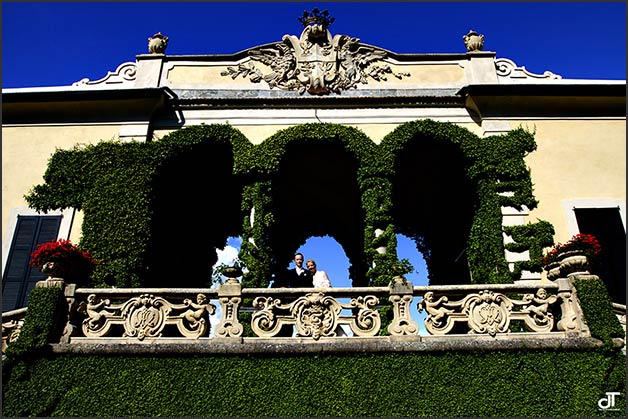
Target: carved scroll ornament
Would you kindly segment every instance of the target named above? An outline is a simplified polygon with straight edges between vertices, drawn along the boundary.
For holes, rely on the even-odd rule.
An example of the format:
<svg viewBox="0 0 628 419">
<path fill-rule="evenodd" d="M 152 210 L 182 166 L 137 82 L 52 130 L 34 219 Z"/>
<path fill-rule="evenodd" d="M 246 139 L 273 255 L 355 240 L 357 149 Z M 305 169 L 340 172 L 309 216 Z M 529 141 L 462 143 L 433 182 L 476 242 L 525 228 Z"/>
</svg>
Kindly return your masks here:
<svg viewBox="0 0 628 419">
<path fill-rule="evenodd" d="M 123 325 L 124 329 L 123 337 L 135 338 L 141 340 L 160 337 L 164 328 L 168 324 L 175 324 L 180 333 L 187 338 L 197 338 L 206 334 L 209 329 L 209 322 L 204 313 L 214 314 L 216 307 L 208 301 L 204 294 L 198 294 L 195 302 L 189 299 L 185 299 L 182 304 L 174 304 L 161 297 L 157 297 L 150 294 L 143 294 L 120 304 L 112 304 L 109 299 L 100 299 L 94 294 L 90 294 L 85 302 L 81 302 L 78 307 L 78 311 L 88 316 L 82 321 L 82 331 L 86 337 L 101 337 L 109 335 L 113 325 Z"/>
<path fill-rule="evenodd" d="M 494 336 L 499 333 L 510 333 L 510 322 L 514 320 L 522 321 L 525 329 L 529 331 L 540 332 L 550 332 L 554 325 L 554 316 L 548 308 L 558 300 L 557 295 L 548 295 L 546 289 L 540 288 L 535 295 L 527 294 L 520 300 L 510 298 L 503 294 L 487 290 L 471 294 L 458 301 L 450 302 L 446 296 L 436 297 L 433 291 L 426 292 L 423 298 L 418 304 L 418 312 L 427 311 L 427 316 L 424 321 L 426 329 L 429 333 L 437 335 L 446 334 L 451 331 L 456 322 L 466 322 L 469 329 L 467 333 L 478 334 L 487 334 Z"/>
<path fill-rule="evenodd" d="M 558 80 L 562 79 L 562 76 L 553 73 L 549 71 L 546 71 L 542 74 L 535 74 L 530 72 L 523 66 L 517 66 L 512 60 L 505 58 L 495 59 L 496 76 L 506 79 L 512 79 L 516 80 L 527 79 L 537 80 L 541 79 L 552 80 Z"/>
<path fill-rule="evenodd" d="M 356 336 L 373 336 L 378 332 L 381 326 L 381 320 L 379 314 L 374 308 L 380 302 L 376 296 L 363 296 L 352 298 L 349 304 L 343 304 L 322 292 L 313 292 L 301 297 L 289 304 L 282 304 L 281 300 L 270 297 L 257 297 L 253 302 L 253 307 L 257 309 L 253 314 L 251 324 L 253 330 L 259 337 L 271 337 L 276 335 L 284 324 L 294 324 L 296 328 L 296 336 L 311 337 L 315 340 L 325 337 L 332 337 L 337 335 L 337 329 L 340 323 L 348 324 Z M 358 314 L 350 320 L 341 320 L 341 311 L 348 308 L 358 308 Z"/>
<path fill-rule="evenodd" d="M 380 81 L 386 81 L 389 74 L 399 79 L 411 76 L 407 73 L 395 73 L 388 64 L 376 64 L 388 56 L 385 51 L 360 44 L 359 39 L 343 35 L 332 36 L 327 27 L 332 22 L 317 15 L 306 19 L 300 19 L 305 27 L 299 38 L 293 35 L 284 35 L 281 42 L 248 51 L 251 60 L 261 63 L 271 71 L 264 73 L 251 61 L 241 64 L 236 67 L 229 67 L 220 75 L 234 78 L 241 76 L 255 83 L 265 81 L 272 88 L 295 91 L 302 95 L 305 91 L 314 95 L 325 95 L 331 92 L 338 93 L 355 87 L 359 84 L 367 84 L 369 79 Z"/>
</svg>

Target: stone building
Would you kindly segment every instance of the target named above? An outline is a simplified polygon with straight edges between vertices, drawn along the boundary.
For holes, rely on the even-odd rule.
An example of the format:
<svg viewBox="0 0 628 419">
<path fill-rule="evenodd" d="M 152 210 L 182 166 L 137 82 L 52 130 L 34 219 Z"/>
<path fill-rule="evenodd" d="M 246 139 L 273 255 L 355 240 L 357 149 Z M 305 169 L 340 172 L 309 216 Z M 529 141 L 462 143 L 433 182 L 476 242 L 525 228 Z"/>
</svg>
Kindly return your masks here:
<svg viewBox="0 0 628 419">
<path fill-rule="evenodd" d="M 96 80 L 83 79 L 70 86 L 3 89 L 2 225 L 3 303 L 3 416 L 395 416 L 540 416 L 545 415 L 590 416 L 625 392 L 621 348 L 625 343 L 625 199 L 626 148 L 625 81 L 564 79 L 548 70 L 541 75 L 483 48 L 484 35 L 471 31 L 461 36 L 461 53 L 398 54 L 331 31 L 331 16 L 316 10 L 301 17 L 303 33 L 228 55 L 169 55 L 168 36 L 158 33 L 148 39 L 148 51 Z M 315 290 L 267 288 L 309 236 L 333 236 L 349 257 L 352 288 Z M 36 244 L 66 238 L 93 252 L 99 262 L 93 276 L 82 283 L 69 283 L 28 266 Z M 596 235 L 605 250 L 596 271 L 546 273 L 539 261 L 544 249 L 580 233 Z M 240 257 L 248 267 L 216 288 L 207 287 L 218 249 L 232 236 L 243 237 Z M 426 258 L 430 284 L 413 288 L 395 249 L 397 232 L 413 239 Z M 419 337 L 417 323 L 408 313 L 417 295 L 429 335 Z M 322 201 L 296 202 L 291 191 L 303 185 Z M 294 386 L 295 382 L 324 384 L 312 399 L 309 387 Z M 279 337 L 279 328 L 294 325 L 294 337 Z M 340 323 L 352 329 L 352 336 L 336 336 Z M 208 316 L 220 318 L 210 328 Z"/>
<path fill-rule="evenodd" d="M 80 242 L 83 213 L 71 207 L 42 214 L 30 208 L 24 197 L 41 180 L 53 151 L 112 139 L 123 142 L 154 142 L 176 130 L 202 124 L 228 124 L 242 133 L 255 147 L 280 131 L 306 124 L 332 124 L 359 129 L 377 146 L 399 126 L 425 120 L 453 124 L 480 138 L 503 135 L 518 127 L 533 133 L 537 148 L 525 155 L 525 165 L 529 170 L 536 206 L 502 204 L 502 226 L 526 225 L 541 219 L 553 224 L 556 242 L 564 242 L 577 233 L 591 233 L 600 237 L 607 252 L 603 276 L 615 301 L 625 303 L 625 81 L 564 79 L 549 71 L 535 75 L 507 58 L 496 58 L 496 53 L 483 50 L 483 36 L 471 30 L 461 38 L 461 54 L 399 54 L 363 43 L 349 34 L 331 34 L 329 17 L 312 15 L 301 18 L 304 28 L 302 35 L 285 35 L 282 40 L 229 55 L 171 56 L 166 53 L 168 38 L 160 33 L 149 38 L 148 53 L 138 55 L 135 62 L 125 62 L 99 80 L 82 79 L 71 86 L 3 89 L 3 284 L 5 308 L 21 307 L 39 275 L 25 267 L 26 256 L 36 243 L 60 237 Z M 464 261 L 466 244 L 474 215 L 472 186 L 467 186 L 459 148 L 416 144 L 407 146 L 396 163 L 400 166 L 393 188 L 405 189 L 394 202 L 397 231 L 426 240 L 420 249 L 445 263 L 462 265 L 448 272 L 462 282 L 475 282 Z M 320 208 L 298 214 L 312 218 L 323 212 L 332 212 L 339 222 L 353 226 L 343 233 L 329 219 L 314 223 L 320 231 L 300 231 L 299 239 L 319 233 L 332 235 L 342 246 L 361 277 L 369 267 L 360 266 L 363 248 L 353 249 L 347 236 L 363 229 L 354 216 L 361 191 L 354 190 L 355 173 L 347 173 L 348 162 L 336 150 L 318 150 L 306 145 L 291 153 L 305 154 L 312 165 L 326 166 L 324 179 L 299 167 L 285 168 L 284 179 L 295 178 L 318 186 L 312 192 L 334 202 L 333 208 Z M 503 250 L 510 270 L 530 258 L 529 251 Z M 194 208 L 172 205 L 167 216 L 185 224 L 186 215 L 195 213 Z M 524 264 L 518 279 L 539 279 L 543 273 L 527 271 Z M 288 205 L 280 211 L 285 220 L 295 210 Z M 299 243 L 292 243 L 281 254 L 294 252 Z M 514 242 L 504 231 L 503 244 Z M 387 225 L 374 226 L 377 235 Z M 514 194 L 506 187 L 500 195 Z M 291 188 L 289 180 L 281 186 Z"/>
</svg>

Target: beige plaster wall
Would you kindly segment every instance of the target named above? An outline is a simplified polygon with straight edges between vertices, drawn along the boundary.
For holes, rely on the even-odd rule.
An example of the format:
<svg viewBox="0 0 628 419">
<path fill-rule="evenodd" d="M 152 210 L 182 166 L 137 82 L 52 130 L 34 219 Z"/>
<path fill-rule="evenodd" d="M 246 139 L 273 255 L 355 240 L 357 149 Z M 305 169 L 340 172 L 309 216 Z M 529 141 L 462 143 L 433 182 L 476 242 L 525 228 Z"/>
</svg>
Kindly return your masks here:
<svg viewBox="0 0 628 419">
<path fill-rule="evenodd" d="M 7 237 L 5 235 L 11 209 L 28 206 L 24 197 L 34 185 L 42 183 L 49 159 L 57 148 L 68 149 L 79 143 L 84 144 L 95 143 L 101 140 L 109 140 L 117 137 L 119 126 L 109 125 L 91 126 L 62 126 L 2 127 L 2 236 Z M 71 236 L 74 243 L 79 237 L 75 235 L 80 231 L 80 219 L 74 219 Z"/>
<path fill-rule="evenodd" d="M 222 76 L 221 72 L 226 72 L 228 67 L 237 68 L 237 65 L 196 64 L 188 63 L 170 63 L 165 65 L 165 84 L 174 88 L 194 87 L 199 88 L 203 86 L 214 88 L 242 90 L 271 90 L 266 82 L 262 81 L 255 83 L 239 74 L 234 80 L 231 76 Z M 434 64 L 427 63 L 425 64 L 415 64 L 399 65 L 389 64 L 394 73 L 409 73 L 411 77 L 404 77 L 398 78 L 391 74 L 385 74 L 387 81 L 379 81 L 369 78 L 367 85 L 358 84 L 358 89 L 388 88 L 405 89 L 424 87 L 447 86 L 464 84 L 465 78 L 465 72 L 463 67 L 456 63 Z M 262 63 L 250 60 L 244 60 L 243 63 L 252 63 L 265 75 L 270 74 L 273 70 Z"/>
<path fill-rule="evenodd" d="M 566 200 L 588 198 L 626 200 L 626 120 L 537 120 L 535 121 L 511 121 L 511 128 L 521 126 L 536 131 L 537 150 L 526 157 L 526 161 L 531 171 L 535 197 L 539 200 L 538 208 L 530 212 L 529 220 L 543 219 L 553 223 L 556 231 L 555 240 L 559 242 L 566 242 L 571 236 L 567 224 L 567 215 L 561 203 Z"/>
</svg>

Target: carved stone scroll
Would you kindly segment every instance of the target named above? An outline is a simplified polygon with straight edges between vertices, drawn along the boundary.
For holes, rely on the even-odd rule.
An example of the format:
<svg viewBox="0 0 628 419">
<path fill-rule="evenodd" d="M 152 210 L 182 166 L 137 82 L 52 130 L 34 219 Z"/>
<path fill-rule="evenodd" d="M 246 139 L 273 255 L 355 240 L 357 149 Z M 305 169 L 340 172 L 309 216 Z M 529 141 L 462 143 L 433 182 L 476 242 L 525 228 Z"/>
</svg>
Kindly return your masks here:
<svg viewBox="0 0 628 419">
<path fill-rule="evenodd" d="M 389 301 L 393 303 L 393 308 L 394 318 L 387 330 L 392 335 L 409 335 L 416 334 L 418 330 L 418 326 L 416 322 L 414 322 L 410 316 L 409 306 L 413 300 L 412 295 L 393 295 L 389 297 Z"/>
<path fill-rule="evenodd" d="M 332 297 L 322 292 L 313 292 L 301 297 L 289 304 L 282 304 L 281 300 L 270 297 L 258 297 L 253 300 L 253 307 L 257 310 L 252 314 L 251 326 L 256 335 L 262 337 L 271 337 L 276 335 L 284 324 L 295 325 L 297 336 L 306 337 L 311 337 L 315 340 L 325 337 L 336 337 L 339 324 L 348 324 L 355 335 L 360 336 L 373 336 L 378 332 L 381 326 L 381 319 L 375 308 L 379 301 L 377 297 L 371 295 L 352 298 L 349 304 L 342 304 Z M 348 319 L 342 318 L 341 313 L 342 309 L 353 309 L 358 308 L 358 314 Z"/>
<path fill-rule="evenodd" d="M 554 324 L 554 317 L 549 308 L 558 301 L 557 295 L 549 295 L 545 289 L 539 288 L 535 294 L 525 294 L 521 300 L 512 299 L 501 293 L 486 290 L 470 294 L 458 301 L 450 302 L 446 296 L 435 297 L 434 292 L 428 290 L 418 305 L 419 312 L 426 311 L 427 316 L 424 322 L 428 332 L 432 334 L 446 334 L 451 331 L 456 322 L 466 322 L 470 334 L 487 334 L 494 336 L 499 333 L 510 333 L 510 322 L 515 321 L 522 321 L 525 329 L 534 332 L 547 332 L 552 331 Z"/>
<path fill-rule="evenodd" d="M 100 79 L 91 82 L 88 78 L 84 78 L 72 84 L 72 86 L 84 86 L 101 84 L 108 85 L 132 85 L 136 79 L 137 67 L 136 62 L 127 62 L 120 64 L 114 72 L 108 72 L 107 75 Z"/>
<path fill-rule="evenodd" d="M 228 297 L 220 297 L 219 300 L 222 306 L 223 314 L 221 321 L 216 327 L 215 335 L 218 337 L 238 337 L 242 335 L 243 331 L 243 326 L 239 321 L 237 316 L 238 312 L 238 308 L 241 301 L 241 297 L 235 297 L 232 296 Z"/>
<path fill-rule="evenodd" d="M 189 299 L 185 299 L 182 304 L 172 303 L 161 297 L 150 294 L 143 294 L 118 304 L 112 304 L 109 299 L 101 299 L 95 294 L 90 294 L 87 299 L 79 304 L 77 311 L 86 315 L 82 323 L 83 334 L 87 337 L 101 337 L 110 335 L 113 325 L 123 325 L 124 331 L 121 337 L 134 338 L 141 341 L 147 338 L 157 338 L 161 336 L 165 326 L 173 323 L 185 338 L 198 338 L 207 334 L 210 326 L 206 313 L 210 315 L 215 313 L 215 305 L 209 302 L 204 294 L 198 294 L 195 302 Z"/>
<path fill-rule="evenodd" d="M 24 322 L 24 317 L 19 319 L 11 319 L 5 322 L 2 322 L 2 353 L 4 353 L 6 349 L 9 344 L 16 341 L 19 337 L 20 332 Z"/>
<path fill-rule="evenodd" d="M 538 79 L 557 80 L 562 79 L 562 77 L 549 71 L 546 71 L 542 74 L 534 74 L 530 72 L 523 66 L 517 66 L 511 59 L 501 58 L 495 60 L 496 73 L 498 77 L 509 79 L 527 79 L 540 80 Z"/>
</svg>

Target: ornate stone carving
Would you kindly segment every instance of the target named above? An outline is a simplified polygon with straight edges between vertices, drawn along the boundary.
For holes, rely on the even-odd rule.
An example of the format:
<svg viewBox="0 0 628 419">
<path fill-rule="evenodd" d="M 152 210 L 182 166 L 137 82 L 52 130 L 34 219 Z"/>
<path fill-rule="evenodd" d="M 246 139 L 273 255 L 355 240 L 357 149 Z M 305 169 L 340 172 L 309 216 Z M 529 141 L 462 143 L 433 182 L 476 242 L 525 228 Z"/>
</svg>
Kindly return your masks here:
<svg viewBox="0 0 628 419">
<path fill-rule="evenodd" d="M 151 54 L 164 54 L 167 47 L 168 42 L 169 38 L 161 34 L 161 32 L 159 32 L 148 38 L 148 49 Z"/>
<path fill-rule="evenodd" d="M 243 331 L 243 327 L 237 318 L 238 308 L 241 301 L 240 297 L 232 297 L 223 297 L 219 298 L 223 311 L 223 316 L 216 328 L 215 335 L 218 337 L 238 337 L 242 335 Z"/>
<path fill-rule="evenodd" d="M 418 330 L 418 326 L 416 322 L 414 322 L 410 316 L 409 306 L 412 301 L 412 295 L 393 295 L 389 297 L 389 301 L 393 303 L 393 308 L 394 316 L 393 320 L 386 330 L 392 335 L 411 335 L 416 334 Z"/>
<path fill-rule="evenodd" d="M 9 344 L 16 341 L 19 337 L 20 332 L 24 322 L 24 317 L 17 319 L 11 319 L 5 322 L 2 322 L 2 353 L 4 353 L 6 349 Z"/>
<path fill-rule="evenodd" d="M 434 292 L 428 290 L 418 305 L 419 312 L 426 311 L 427 316 L 424 322 L 429 334 L 445 334 L 451 331 L 456 322 L 466 322 L 469 329 L 467 333 L 478 334 L 487 334 L 494 336 L 499 333 L 510 333 L 510 324 L 512 320 L 522 321 L 526 330 L 537 332 L 550 332 L 554 325 L 554 316 L 548 308 L 558 300 L 557 295 L 549 295 L 545 289 L 539 288 L 535 295 L 529 294 L 524 295 L 522 300 L 512 299 L 501 293 L 485 290 L 465 296 L 461 301 L 449 302 L 447 296 L 435 297 Z"/>
<path fill-rule="evenodd" d="M 255 83 L 265 81 L 271 89 L 276 88 L 295 91 L 302 95 L 305 91 L 314 95 L 325 95 L 331 92 L 339 93 L 343 90 L 354 88 L 359 84 L 367 84 L 369 80 L 386 81 L 388 74 L 400 79 L 409 73 L 395 73 L 388 64 L 379 65 L 375 63 L 387 57 L 387 53 L 383 50 L 361 45 L 359 39 L 343 35 L 332 36 L 327 28 L 333 21 L 325 10 L 320 14 L 316 8 L 311 14 L 306 13 L 299 19 L 305 27 L 299 38 L 293 35 L 284 35 L 281 42 L 248 51 L 250 58 L 270 68 L 270 72 L 264 73 L 251 62 L 242 63 L 236 67 L 229 67 L 220 75 L 235 78 L 241 76 Z"/>
<path fill-rule="evenodd" d="M 128 85 L 133 83 L 136 77 L 137 66 L 135 62 L 127 62 L 119 65 L 114 72 L 108 72 L 106 76 L 95 81 L 90 81 L 88 78 L 84 78 L 72 84 L 72 86 L 82 86 L 102 84 L 109 85 Z"/>
<path fill-rule="evenodd" d="M 379 302 L 379 298 L 370 295 L 352 298 L 349 304 L 343 304 L 322 292 L 313 292 L 301 297 L 289 304 L 282 304 L 281 300 L 270 297 L 256 297 L 253 302 L 253 307 L 257 309 L 253 314 L 251 324 L 253 330 L 259 337 L 271 337 L 276 335 L 284 324 L 295 324 L 297 336 L 310 337 L 317 340 L 323 337 L 337 336 L 337 329 L 340 323 L 348 324 L 356 336 L 373 336 L 379 331 L 381 324 L 379 313 L 374 308 Z M 349 320 L 341 319 L 340 313 L 344 308 L 358 309 L 358 314 Z"/>
<path fill-rule="evenodd" d="M 205 335 L 210 326 L 208 321 L 205 317 L 205 313 L 214 314 L 216 306 L 207 301 L 205 294 L 198 294 L 195 302 L 189 299 L 185 299 L 182 304 L 174 304 L 161 297 L 157 297 L 151 294 L 145 294 L 132 298 L 121 304 L 112 304 L 109 299 L 100 299 L 94 294 L 90 294 L 86 301 L 79 304 L 77 311 L 86 315 L 82 323 L 82 331 L 86 337 L 100 337 L 109 335 L 113 325 L 121 325 L 125 328 L 122 337 L 136 338 L 141 341 L 147 338 L 156 338 L 161 336 L 164 328 L 167 324 L 175 324 L 182 335 L 187 338 L 197 338 Z"/>
<path fill-rule="evenodd" d="M 336 336 L 336 329 L 338 322 L 338 317 L 342 309 L 341 305 L 333 298 L 321 292 L 310 293 L 291 304 L 291 313 L 296 319 L 297 336 L 310 336 L 316 340 L 324 336 Z"/>
<path fill-rule="evenodd" d="M 542 79 L 555 80 L 562 79 L 562 77 L 546 70 L 542 75 L 530 73 L 524 66 L 518 66 L 511 60 L 505 58 L 495 59 L 495 64 L 497 76 L 508 79 Z"/>
<path fill-rule="evenodd" d="M 468 52 L 473 52 L 482 51 L 484 46 L 484 35 L 479 35 L 475 30 L 471 30 L 465 35 L 463 35 L 463 39 Z"/>
</svg>

